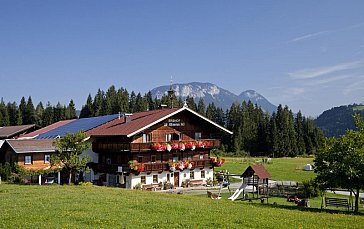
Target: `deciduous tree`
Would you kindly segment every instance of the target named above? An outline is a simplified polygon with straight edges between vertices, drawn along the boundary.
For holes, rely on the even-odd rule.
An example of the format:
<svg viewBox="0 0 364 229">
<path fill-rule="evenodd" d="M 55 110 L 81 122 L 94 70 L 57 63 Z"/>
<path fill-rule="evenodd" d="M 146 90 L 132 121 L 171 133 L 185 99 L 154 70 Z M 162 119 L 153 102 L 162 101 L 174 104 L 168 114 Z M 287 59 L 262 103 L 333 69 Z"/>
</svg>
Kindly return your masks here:
<svg viewBox="0 0 364 229">
<path fill-rule="evenodd" d="M 90 143 L 86 142 L 87 136 L 84 132 L 81 131 L 75 134 L 68 133 L 62 138 L 56 140 L 55 145 L 57 149 L 57 153 L 51 156 L 51 161 L 52 165 L 61 165 L 65 171 L 69 174 L 69 185 L 72 180 L 72 175 L 78 172 L 87 170 L 87 162 L 91 159 L 87 156 L 81 156 L 82 152 L 90 148 Z"/>
<path fill-rule="evenodd" d="M 314 170 L 317 174 L 316 181 L 324 188 L 336 188 L 338 187 L 345 188 L 353 192 L 355 197 L 355 212 L 358 212 L 359 202 L 359 190 L 364 188 L 364 123 L 362 119 L 359 115 L 354 115 L 354 119 L 356 124 L 357 130 L 350 130 L 344 135 L 337 139 L 329 139 L 324 148 L 316 153 L 314 163 Z"/>
</svg>

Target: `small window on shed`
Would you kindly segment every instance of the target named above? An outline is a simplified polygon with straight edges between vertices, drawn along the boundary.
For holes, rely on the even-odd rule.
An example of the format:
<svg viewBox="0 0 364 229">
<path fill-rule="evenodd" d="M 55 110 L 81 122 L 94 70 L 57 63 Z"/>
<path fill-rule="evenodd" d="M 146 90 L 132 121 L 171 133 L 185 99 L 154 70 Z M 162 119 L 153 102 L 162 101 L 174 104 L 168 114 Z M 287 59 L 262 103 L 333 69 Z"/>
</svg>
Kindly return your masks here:
<svg viewBox="0 0 364 229">
<path fill-rule="evenodd" d="M 50 154 L 45 154 L 44 157 L 44 163 L 50 163 Z"/>
<path fill-rule="evenodd" d="M 30 155 L 25 155 L 24 160 L 24 164 L 28 165 L 26 164 L 32 164 L 32 156 Z"/>
</svg>

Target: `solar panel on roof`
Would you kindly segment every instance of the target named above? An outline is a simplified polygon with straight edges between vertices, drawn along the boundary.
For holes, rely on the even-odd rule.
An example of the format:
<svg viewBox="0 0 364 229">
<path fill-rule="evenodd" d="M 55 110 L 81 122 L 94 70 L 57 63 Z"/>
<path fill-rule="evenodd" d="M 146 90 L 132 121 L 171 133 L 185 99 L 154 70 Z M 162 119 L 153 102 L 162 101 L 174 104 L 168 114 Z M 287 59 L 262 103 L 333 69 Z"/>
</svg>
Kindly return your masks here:
<svg viewBox="0 0 364 229">
<path fill-rule="evenodd" d="M 55 138 L 59 136 L 61 137 L 66 135 L 68 133 L 76 133 L 80 131 L 80 130 L 85 131 L 87 131 L 103 124 L 118 118 L 119 114 L 116 114 L 112 115 L 101 116 L 97 117 L 85 118 L 78 119 L 72 122 L 49 131 L 40 135 L 35 138 L 38 139 L 50 139 Z"/>
</svg>

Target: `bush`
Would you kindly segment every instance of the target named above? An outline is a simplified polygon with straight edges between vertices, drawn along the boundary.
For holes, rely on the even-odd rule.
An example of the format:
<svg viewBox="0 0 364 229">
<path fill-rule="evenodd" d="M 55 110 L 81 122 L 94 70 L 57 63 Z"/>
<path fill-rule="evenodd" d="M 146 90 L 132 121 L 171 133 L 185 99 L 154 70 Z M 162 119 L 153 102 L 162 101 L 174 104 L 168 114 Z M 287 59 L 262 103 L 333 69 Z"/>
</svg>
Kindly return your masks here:
<svg viewBox="0 0 364 229">
<path fill-rule="evenodd" d="M 173 185 L 168 181 L 164 181 L 163 184 L 163 189 L 166 190 L 174 188 L 173 187 Z"/>
<path fill-rule="evenodd" d="M 323 193 L 322 192 L 319 188 L 317 184 L 314 180 L 310 179 L 310 180 L 302 182 L 303 186 L 304 193 L 306 198 L 315 197 L 319 196 Z"/>
<path fill-rule="evenodd" d="M 8 181 L 15 184 L 25 184 L 26 182 L 26 181 L 21 175 L 15 173 L 11 174 L 11 175 Z"/>
<path fill-rule="evenodd" d="M 0 163 L 0 174 L 2 181 L 9 181 L 9 178 L 10 180 L 12 174 L 11 171 L 11 167 L 9 163 L 7 162 L 6 161 L 5 165 L 1 165 Z"/>
<path fill-rule="evenodd" d="M 213 180 L 211 178 L 207 178 L 209 179 L 206 179 L 206 184 L 210 186 L 214 185 L 213 184 Z"/>
<path fill-rule="evenodd" d="M 93 186 L 92 182 L 79 182 L 80 187 L 81 186 L 92 187 Z"/>
<path fill-rule="evenodd" d="M 142 187 L 141 183 L 139 183 L 135 185 L 134 188 L 134 189 L 139 190 L 143 189 L 142 188 Z"/>
</svg>

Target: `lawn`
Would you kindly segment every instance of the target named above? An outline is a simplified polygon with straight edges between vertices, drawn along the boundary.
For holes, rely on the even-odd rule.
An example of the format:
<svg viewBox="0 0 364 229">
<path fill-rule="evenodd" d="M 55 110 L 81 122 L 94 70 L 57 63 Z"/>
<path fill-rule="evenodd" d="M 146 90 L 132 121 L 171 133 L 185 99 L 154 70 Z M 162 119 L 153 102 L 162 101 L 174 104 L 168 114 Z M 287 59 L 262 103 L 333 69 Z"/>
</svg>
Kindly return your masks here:
<svg viewBox="0 0 364 229">
<path fill-rule="evenodd" d="M 345 213 L 336 211 L 330 212 L 301 208 L 294 206 L 280 205 L 267 204 L 253 203 L 238 201 L 232 202 L 224 198 L 220 200 L 211 200 L 205 196 L 181 195 L 103 187 L 63 186 L 54 185 L 48 186 L 38 186 L 1 184 L 0 189 L 0 228 L 7 228 L 361 228 L 364 223 L 364 216 Z"/>
<path fill-rule="evenodd" d="M 304 171 L 303 169 L 306 164 L 310 164 L 313 165 L 313 158 L 273 158 L 271 164 L 264 164 L 264 165 L 271 175 L 273 180 L 297 181 L 301 182 L 315 177 L 315 173 L 312 171 Z M 226 162 L 222 166 L 221 168 L 216 168 L 219 169 L 226 170 L 233 174 L 242 174 L 249 165 L 261 160 L 261 158 L 225 158 Z"/>
</svg>

